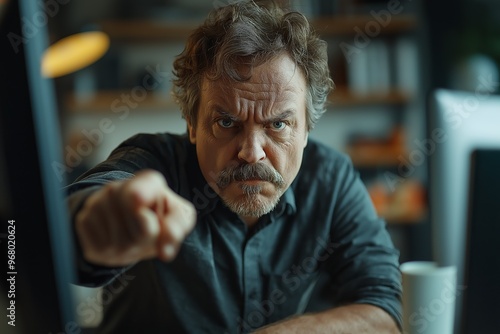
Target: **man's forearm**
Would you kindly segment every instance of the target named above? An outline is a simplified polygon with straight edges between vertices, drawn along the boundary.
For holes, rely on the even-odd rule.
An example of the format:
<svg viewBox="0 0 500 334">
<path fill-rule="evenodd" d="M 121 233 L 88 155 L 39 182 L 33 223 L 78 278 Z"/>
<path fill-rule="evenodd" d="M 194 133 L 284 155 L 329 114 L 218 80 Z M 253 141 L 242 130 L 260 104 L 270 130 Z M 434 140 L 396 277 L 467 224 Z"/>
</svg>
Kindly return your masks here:
<svg viewBox="0 0 500 334">
<path fill-rule="evenodd" d="M 395 321 L 383 310 L 375 306 L 366 304 L 353 304 L 313 314 L 308 314 L 288 319 L 265 327 L 256 331 L 255 334 L 275 334 L 286 333 L 290 334 L 301 333 L 329 333 L 333 334 L 340 333 L 354 333 L 358 334 L 369 333 L 400 333 Z"/>
</svg>

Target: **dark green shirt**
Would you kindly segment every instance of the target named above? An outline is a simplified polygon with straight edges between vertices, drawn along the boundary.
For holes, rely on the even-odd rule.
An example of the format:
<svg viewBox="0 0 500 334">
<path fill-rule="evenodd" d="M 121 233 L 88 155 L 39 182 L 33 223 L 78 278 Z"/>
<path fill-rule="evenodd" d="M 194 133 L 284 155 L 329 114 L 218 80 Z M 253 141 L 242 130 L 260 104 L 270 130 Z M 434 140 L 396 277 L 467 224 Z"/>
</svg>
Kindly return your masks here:
<svg viewBox="0 0 500 334">
<path fill-rule="evenodd" d="M 401 287 L 398 266 L 398 251 L 394 249 L 383 220 L 378 218 L 365 188 L 346 156 L 310 139 L 304 152 L 303 161 L 299 173 L 274 210 L 261 218 L 251 231 L 240 218 L 227 208 L 206 182 L 200 171 L 195 149 L 186 136 L 158 134 L 154 135 L 138 135 L 121 144 L 107 160 L 85 174 L 68 188 L 71 212 L 75 214 L 89 194 L 100 186 L 113 180 L 130 178 L 138 171 L 146 168 L 160 171 L 174 191 L 192 202 L 198 211 L 198 220 L 193 232 L 186 238 L 176 259 L 170 263 L 153 260 L 143 261 L 129 268 L 109 268 L 93 266 L 80 259 L 80 284 L 93 286 L 107 284 L 102 294 L 105 316 L 100 328 L 102 333 L 231 333 L 246 332 L 293 315 L 317 311 L 352 303 L 365 303 L 382 307 L 401 325 Z M 76 310 L 83 318 L 92 316 L 88 309 Z"/>
</svg>

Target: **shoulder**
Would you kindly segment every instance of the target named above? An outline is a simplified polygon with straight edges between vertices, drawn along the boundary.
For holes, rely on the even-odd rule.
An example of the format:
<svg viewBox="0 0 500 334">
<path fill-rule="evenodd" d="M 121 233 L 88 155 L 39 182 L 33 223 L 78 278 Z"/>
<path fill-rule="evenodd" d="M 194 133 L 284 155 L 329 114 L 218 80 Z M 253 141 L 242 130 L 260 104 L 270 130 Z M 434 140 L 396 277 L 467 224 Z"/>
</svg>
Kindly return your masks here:
<svg viewBox="0 0 500 334">
<path fill-rule="evenodd" d="M 79 180 L 98 174 L 113 172 L 128 173 L 128 175 L 132 175 L 141 170 L 146 169 L 153 169 L 158 171 L 168 178 L 174 178 L 178 171 L 182 169 L 188 158 L 190 150 L 190 144 L 186 135 L 174 135 L 166 133 L 158 133 L 156 134 L 137 134 L 121 143 L 117 148 L 113 150 L 108 158 L 79 177 Z"/>
<path fill-rule="evenodd" d="M 175 154 L 186 150 L 190 143 L 186 135 L 178 135 L 166 133 L 161 133 L 151 134 L 141 133 L 133 136 L 126 140 L 116 148 L 113 152 L 128 150 L 133 149 L 138 149 L 150 152 L 161 156 L 165 154 Z"/>
<path fill-rule="evenodd" d="M 291 186 L 294 192 L 298 206 L 301 200 L 308 205 L 326 205 L 326 203 L 337 203 L 339 206 L 342 203 L 348 203 L 352 200 L 357 201 L 366 191 L 348 155 L 335 149 L 331 148 L 326 145 L 310 139 L 304 151 L 302 164 L 298 174 Z"/>
<path fill-rule="evenodd" d="M 354 171 L 351 160 L 348 155 L 324 144 L 314 139 L 310 138 L 304 152 L 302 164 L 299 173 L 298 177 L 308 179 L 313 178 L 320 181 L 329 183 L 335 179 L 341 179 L 346 177 L 350 173 Z"/>
<path fill-rule="evenodd" d="M 187 159 L 191 148 L 191 145 L 186 135 L 177 135 L 166 133 L 161 133 L 151 134 L 141 133 L 133 136 L 121 143 L 118 147 L 113 150 L 105 163 L 123 163 L 128 164 L 132 163 L 140 169 L 146 168 L 161 169 L 167 164 L 171 164 L 175 161 L 184 163 Z"/>
</svg>

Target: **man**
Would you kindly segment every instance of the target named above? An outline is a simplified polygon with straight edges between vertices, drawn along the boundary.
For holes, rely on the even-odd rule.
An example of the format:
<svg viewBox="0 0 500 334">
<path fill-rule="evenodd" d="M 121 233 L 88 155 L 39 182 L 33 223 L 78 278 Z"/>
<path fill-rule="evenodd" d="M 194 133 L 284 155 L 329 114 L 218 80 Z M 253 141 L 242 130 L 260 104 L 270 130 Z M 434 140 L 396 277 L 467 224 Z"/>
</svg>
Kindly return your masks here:
<svg viewBox="0 0 500 334">
<path fill-rule="evenodd" d="M 246 1 L 215 10 L 201 27 L 192 34 L 184 51 L 175 61 L 175 93 L 189 128 L 186 137 L 164 134 L 135 136 L 118 147 L 107 160 L 88 172 L 69 188 L 69 201 L 80 251 L 79 266 L 81 284 L 92 285 L 109 284 L 101 333 L 234 333 L 255 331 L 259 333 L 396 333 L 400 324 L 400 287 L 397 252 L 393 247 L 383 222 L 377 218 L 365 189 L 345 156 L 309 139 L 307 135 L 324 111 L 325 100 L 332 86 L 327 63 L 326 44 L 315 36 L 304 16 L 298 13 L 285 13 L 273 4 L 260 5 Z"/>
</svg>

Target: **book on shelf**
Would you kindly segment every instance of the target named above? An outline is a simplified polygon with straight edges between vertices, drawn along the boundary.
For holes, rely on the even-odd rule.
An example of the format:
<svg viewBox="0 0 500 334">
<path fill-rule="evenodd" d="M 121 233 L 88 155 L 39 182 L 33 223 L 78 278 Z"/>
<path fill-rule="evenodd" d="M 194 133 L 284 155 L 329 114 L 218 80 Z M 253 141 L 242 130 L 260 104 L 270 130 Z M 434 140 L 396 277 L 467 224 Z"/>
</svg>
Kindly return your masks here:
<svg viewBox="0 0 500 334">
<path fill-rule="evenodd" d="M 394 85 L 391 81 L 391 75 L 390 52 L 388 43 L 383 40 L 371 40 L 363 47 L 358 48 L 350 54 L 350 59 L 347 59 L 347 74 L 349 87 L 354 94 L 363 95 L 376 92 L 377 93 L 387 94 Z"/>
</svg>

